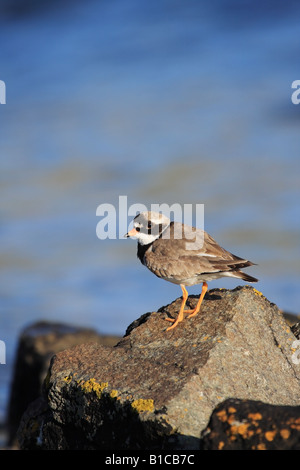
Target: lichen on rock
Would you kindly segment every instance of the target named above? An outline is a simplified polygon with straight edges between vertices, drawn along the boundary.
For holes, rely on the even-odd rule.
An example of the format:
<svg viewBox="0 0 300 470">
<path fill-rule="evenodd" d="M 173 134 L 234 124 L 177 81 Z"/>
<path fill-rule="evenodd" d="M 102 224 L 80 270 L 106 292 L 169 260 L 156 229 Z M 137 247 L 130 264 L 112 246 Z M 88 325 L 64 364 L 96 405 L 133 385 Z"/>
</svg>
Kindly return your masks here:
<svg viewBox="0 0 300 470">
<path fill-rule="evenodd" d="M 293 363 L 291 349 L 293 334 L 278 308 L 252 287 L 246 286 L 231 290 L 213 289 L 207 293 L 198 316 L 181 322 L 173 331 L 166 331 L 168 325 L 165 319 L 170 316 L 176 316 L 181 303 L 180 298 L 156 312 L 145 314 L 128 327 L 126 334 L 114 348 L 96 343 L 82 344 L 56 354 L 52 359 L 44 390 L 47 407 L 43 409 L 42 432 L 36 430 L 42 438 L 40 449 L 198 449 L 204 439 L 202 432 L 206 429 L 214 409 L 228 398 L 257 401 L 271 405 L 300 406 L 300 367 Z M 246 417 L 236 420 L 235 405 L 231 403 L 231 409 L 226 409 L 223 424 L 230 427 L 232 440 L 248 442 L 261 426 L 258 414 L 263 414 L 261 410 L 251 409 Z M 25 426 L 30 414 L 24 417 L 22 429 L 28 431 L 19 433 L 21 448 L 32 448 L 34 439 L 30 434 L 30 426 Z M 284 439 L 291 430 L 286 423 L 275 436 Z M 271 435 L 267 434 L 256 446 L 267 446 Z M 189 302 L 191 309 L 197 304 L 198 296 L 189 296 Z M 217 448 L 226 448 L 225 438 L 218 442 Z M 266 428 L 266 432 L 270 433 L 272 429 Z"/>
</svg>

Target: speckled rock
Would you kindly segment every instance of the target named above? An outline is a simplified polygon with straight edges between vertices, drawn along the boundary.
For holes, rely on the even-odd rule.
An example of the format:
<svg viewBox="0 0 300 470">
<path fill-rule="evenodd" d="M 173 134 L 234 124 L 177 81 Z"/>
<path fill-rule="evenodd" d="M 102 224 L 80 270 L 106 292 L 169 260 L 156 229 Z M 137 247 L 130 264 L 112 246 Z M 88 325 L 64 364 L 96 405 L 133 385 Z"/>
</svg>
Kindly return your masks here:
<svg viewBox="0 0 300 470">
<path fill-rule="evenodd" d="M 208 292 L 202 305 L 200 314 L 179 324 L 174 330 L 166 331 L 169 324 L 165 319 L 169 316 L 176 317 L 181 301 L 177 300 L 156 312 L 145 314 L 128 327 L 125 337 L 114 347 L 106 347 L 96 343 L 78 346 L 57 354 L 52 360 L 45 384 L 45 400 L 42 411 L 43 420 L 35 406 L 34 413 L 29 409 L 20 426 L 19 437 L 21 448 L 62 449 L 196 449 L 200 447 L 201 433 L 206 427 L 215 407 L 229 397 L 256 400 L 275 405 L 300 405 L 300 367 L 292 361 L 294 335 L 276 305 L 272 304 L 259 292 L 251 287 L 245 286 L 232 290 L 215 289 Z M 190 307 L 195 306 L 198 296 L 189 296 Z"/>
<path fill-rule="evenodd" d="M 15 445 L 15 438 L 16 432 L 20 423 L 20 419 L 29 404 L 41 395 L 43 381 L 46 376 L 52 356 L 56 353 L 63 350 L 82 343 L 95 342 L 108 345 L 115 345 L 120 338 L 113 336 L 109 336 L 101 335 L 94 330 L 87 328 L 52 322 L 38 321 L 27 326 L 21 333 L 19 338 L 13 377 L 11 388 L 8 413 L 7 418 L 8 442 L 9 446 Z"/>
<path fill-rule="evenodd" d="M 259 401 L 245 400 L 229 399 L 217 406 L 212 415 L 207 427 L 202 434 L 201 448 L 204 450 L 300 450 L 300 406 L 282 406 L 266 404 Z"/>
</svg>

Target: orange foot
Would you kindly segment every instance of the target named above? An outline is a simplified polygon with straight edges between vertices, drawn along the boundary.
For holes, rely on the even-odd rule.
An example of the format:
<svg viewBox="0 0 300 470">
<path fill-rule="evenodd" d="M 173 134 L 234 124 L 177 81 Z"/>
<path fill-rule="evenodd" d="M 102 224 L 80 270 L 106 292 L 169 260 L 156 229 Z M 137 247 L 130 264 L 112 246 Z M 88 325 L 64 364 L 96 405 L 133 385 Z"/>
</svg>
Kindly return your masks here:
<svg viewBox="0 0 300 470">
<path fill-rule="evenodd" d="M 183 298 L 182 302 L 178 316 L 176 320 L 174 319 L 166 318 L 167 321 L 170 321 L 174 324 L 165 330 L 168 331 L 175 328 L 178 324 L 178 323 L 182 321 L 184 317 L 184 313 L 189 313 L 191 314 L 187 317 L 190 318 L 196 315 L 200 310 L 201 305 L 206 292 L 208 287 L 206 282 L 203 282 L 202 291 L 200 297 L 196 306 L 195 309 L 189 310 L 184 310 L 185 305 L 188 297 L 188 293 L 184 285 L 180 284 L 183 294 Z"/>
</svg>

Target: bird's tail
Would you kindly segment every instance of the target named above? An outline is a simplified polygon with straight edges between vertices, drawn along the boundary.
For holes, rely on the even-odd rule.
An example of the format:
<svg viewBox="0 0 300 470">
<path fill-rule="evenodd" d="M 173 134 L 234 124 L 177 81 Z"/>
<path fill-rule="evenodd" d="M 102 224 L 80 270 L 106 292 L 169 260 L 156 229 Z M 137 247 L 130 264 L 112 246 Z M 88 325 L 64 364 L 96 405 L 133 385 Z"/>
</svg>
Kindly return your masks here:
<svg viewBox="0 0 300 470">
<path fill-rule="evenodd" d="M 258 279 L 245 273 L 241 271 L 235 271 L 234 274 L 238 277 L 242 279 L 247 282 L 258 282 Z"/>
</svg>

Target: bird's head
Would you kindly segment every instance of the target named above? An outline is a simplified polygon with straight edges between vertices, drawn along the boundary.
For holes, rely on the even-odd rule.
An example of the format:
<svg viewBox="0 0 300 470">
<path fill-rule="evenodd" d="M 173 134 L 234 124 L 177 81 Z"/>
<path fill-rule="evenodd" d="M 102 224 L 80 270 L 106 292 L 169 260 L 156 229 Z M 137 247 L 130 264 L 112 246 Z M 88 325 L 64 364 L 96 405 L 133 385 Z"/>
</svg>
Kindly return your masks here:
<svg viewBox="0 0 300 470">
<path fill-rule="evenodd" d="M 138 214 L 133 220 L 133 228 L 127 233 L 126 233 L 125 237 L 132 237 L 136 238 L 141 245 L 146 245 L 150 243 L 159 238 L 163 231 L 168 227 L 170 223 L 170 219 L 163 214 L 156 212 L 146 211 Z"/>
</svg>

